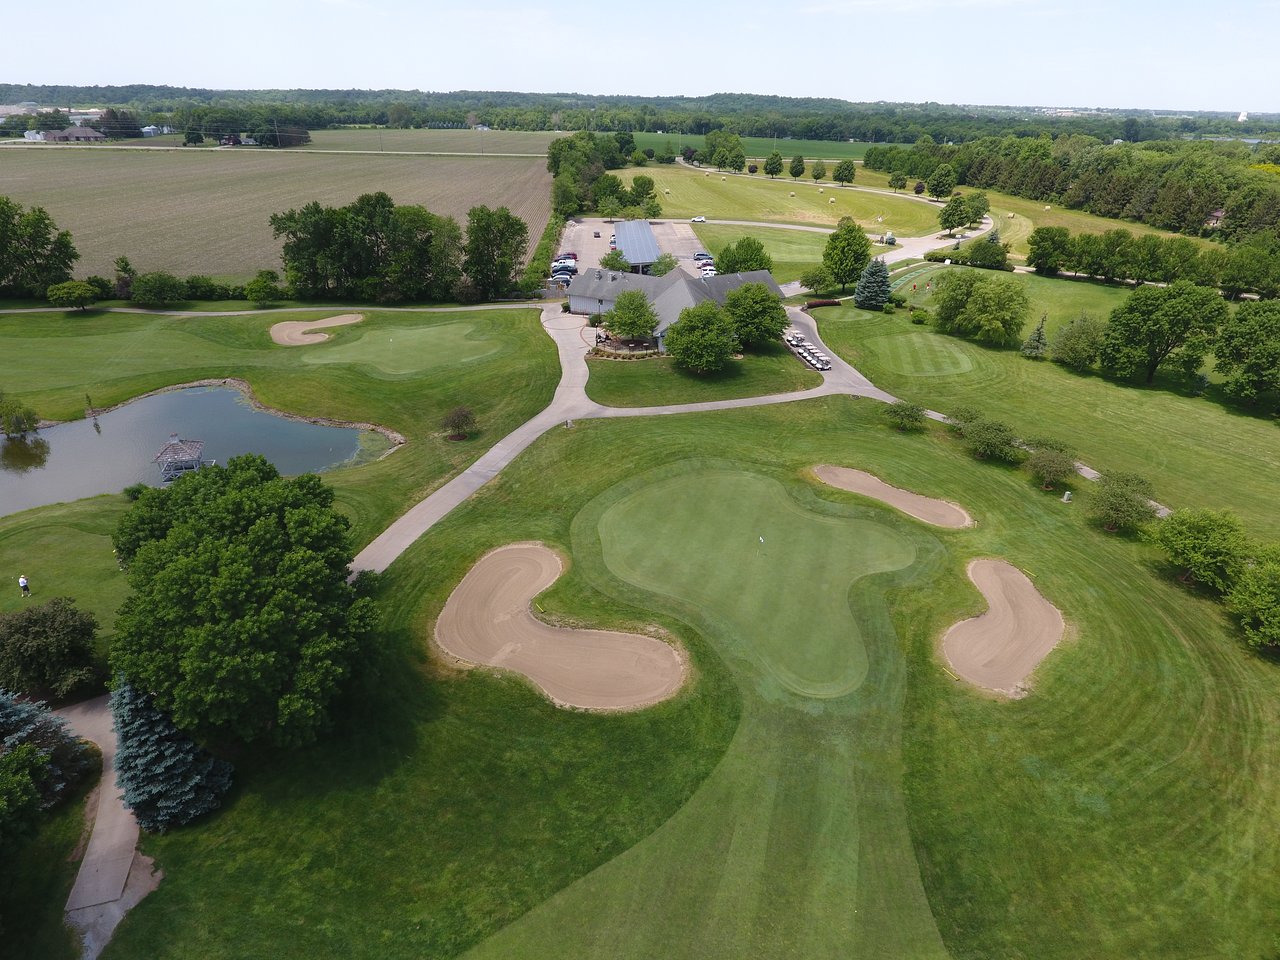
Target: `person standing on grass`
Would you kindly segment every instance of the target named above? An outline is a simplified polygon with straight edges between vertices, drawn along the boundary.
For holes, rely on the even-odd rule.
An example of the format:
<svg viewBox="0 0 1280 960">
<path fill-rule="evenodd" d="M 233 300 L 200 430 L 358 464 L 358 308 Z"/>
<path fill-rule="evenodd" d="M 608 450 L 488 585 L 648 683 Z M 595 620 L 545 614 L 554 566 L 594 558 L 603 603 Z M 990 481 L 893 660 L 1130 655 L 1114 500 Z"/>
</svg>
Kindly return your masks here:
<svg viewBox="0 0 1280 960">
<path fill-rule="evenodd" d="M 22 597 L 26 598 L 30 596 L 30 591 L 29 582 L 25 575 L 21 575 L 18 579 Z"/>
</svg>

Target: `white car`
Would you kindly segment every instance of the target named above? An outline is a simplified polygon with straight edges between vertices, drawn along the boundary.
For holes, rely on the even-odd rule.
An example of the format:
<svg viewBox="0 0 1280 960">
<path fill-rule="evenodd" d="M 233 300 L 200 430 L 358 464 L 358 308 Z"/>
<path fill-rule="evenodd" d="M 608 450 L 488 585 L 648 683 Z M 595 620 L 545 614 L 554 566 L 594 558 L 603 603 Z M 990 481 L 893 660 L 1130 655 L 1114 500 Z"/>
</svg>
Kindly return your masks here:
<svg viewBox="0 0 1280 960">
<path fill-rule="evenodd" d="M 695 223 L 706 223 L 706 217 L 699 215 L 691 218 L 690 222 Z"/>
</svg>

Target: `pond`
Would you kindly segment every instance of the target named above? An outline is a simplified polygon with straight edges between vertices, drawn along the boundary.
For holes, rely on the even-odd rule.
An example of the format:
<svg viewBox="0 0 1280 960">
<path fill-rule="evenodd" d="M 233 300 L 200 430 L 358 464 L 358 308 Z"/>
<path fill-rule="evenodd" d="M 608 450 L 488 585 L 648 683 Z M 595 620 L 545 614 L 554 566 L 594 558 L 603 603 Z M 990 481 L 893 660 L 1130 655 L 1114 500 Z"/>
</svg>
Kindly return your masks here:
<svg viewBox="0 0 1280 960">
<path fill-rule="evenodd" d="M 319 471 L 354 460 L 367 446 L 380 446 L 381 437 L 351 428 L 320 425 L 285 418 L 254 408 L 239 391 L 226 387 L 196 387 L 156 394 L 128 403 L 95 419 L 62 423 L 21 440 L 0 440 L 0 516 L 35 507 L 118 491 L 137 482 L 160 486 L 159 470 L 153 459 L 171 435 L 204 442 L 203 458 L 223 465 L 228 458 L 245 453 L 261 453 L 286 476 Z"/>
</svg>

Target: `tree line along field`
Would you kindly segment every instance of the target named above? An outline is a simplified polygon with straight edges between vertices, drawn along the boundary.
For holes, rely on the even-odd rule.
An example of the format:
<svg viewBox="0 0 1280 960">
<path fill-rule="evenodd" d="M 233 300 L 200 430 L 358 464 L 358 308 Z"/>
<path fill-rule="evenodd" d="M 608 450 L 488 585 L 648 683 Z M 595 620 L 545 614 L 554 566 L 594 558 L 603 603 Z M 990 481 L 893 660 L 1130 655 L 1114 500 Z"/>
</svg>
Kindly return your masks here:
<svg viewBox="0 0 1280 960">
<path fill-rule="evenodd" d="M 270 215 L 316 200 L 325 205 L 343 205 L 365 192 L 386 191 L 397 204 L 421 204 L 436 214 L 450 215 L 465 225 L 467 211 L 474 205 L 507 206 L 528 224 L 531 250 L 550 217 L 550 177 L 541 158 L 520 158 L 341 155 L 285 151 L 222 149 L 110 149 L 90 148 L 12 148 L 0 155 L 0 193 L 22 204 L 43 206 L 62 229 L 69 230 L 81 255 L 75 274 L 112 276 L 115 257 L 127 255 L 138 272 L 165 270 L 179 275 L 198 274 L 245 280 L 261 269 L 280 269 L 280 248 L 267 221 Z"/>
<path fill-rule="evenodd" d="M 1237 512 L 1253 536 L 1280 538 L 1280 522 L 1272 505 L 1280 500 L 1280 441 L 1273 421 L 1212 397 L 1191 397 L 1177 373 L 1161 371 L 1153 387 L 1091 374 L 1079 374 L 1051 362 L 1024 359 L 1016 348 L 990 348 L 911 323 L 907 312 L 890 315 L 866 312 L 851 306 L 814 311 L 825 342 L 879 386 L 904 399 L 944 412 L 966 405 L 1011 425 L 1019 437 L 1047 436 L 1069 442 L 1086 462 L 1100 470 L 1137 472 L 1153 480 L 1158 500 L 1173 507 L 1209 507 Z M 1015 273 L 1030 295 L 1032 313 L 1025 332 L 1044 315 L 1050 340 L 1059 327 L 1085 312 L 1103 320 L 1128 296 L 1131 288 Z M 915 305 L 930 307 L 934 296 L 925 283 L 937 281 L 942 269 L 921 273 L 912 292 L 910 281 L 898 289 Z"/>
<path fill-rule="evenodd" d="M 877 145 L 865 142 L 831 141 L 742 136 L 741 141 L 747 157 L 752 160 L 765 158 L 776 150 L 788 161 L 796 155 L 803 156 L 807 161 L 812 159 L 837 160 L 848 159 L 861 160 L 869 147 Z M 702 135 L 670 133 L 637 132 L 632 134 L 639 149 L 651 148 L 660 152 L 669 142 L 677 154 L 683 146 L 690 146 L 697 150 L 703 149 L 706 140 Z"/>
</svg>

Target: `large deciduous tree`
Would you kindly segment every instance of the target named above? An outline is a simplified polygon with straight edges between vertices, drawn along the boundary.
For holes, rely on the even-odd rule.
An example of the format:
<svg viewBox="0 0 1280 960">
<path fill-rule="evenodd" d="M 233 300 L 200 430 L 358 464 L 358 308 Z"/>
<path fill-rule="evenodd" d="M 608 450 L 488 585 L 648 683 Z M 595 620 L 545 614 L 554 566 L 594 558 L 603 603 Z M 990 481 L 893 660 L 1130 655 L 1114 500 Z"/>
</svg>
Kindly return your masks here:
<svg viewBox="0 0 1280 960">
<path fill-rule="evenodd" d="M 72 266 L 80 258 L 68 231 L 61 231 L 42 207 L 32 207 L 29 211 L 7 197 L 0 196 L 0 295 L 37 298 L 44 298 L 49 287 L 70 280 Z"/>
<path fill-rule="evenodd" d="M 1127 473 L 1109 473 L 1102 476 L 1089 496 L 1090 514 L 1109 532 L 1123 531 L 1128 532 L 1138 529 L 1156 517 L 1156 511 L 1151 501 L 1154 494 L 1150 482 L 1140 475 Z"/>
<path fill-rule="evenodd" d="M 1228 314 L 1227 305 L 1215 290 L 1194 285 L 1186 281 L 1176 281 L 1168 287 L 1140 287 L 1113 311 L 1101 344 L 1100 361 L 1104 369 L 1119 376 L 1143 375 L 1147 383 L 1151 383 L 1161 365 L 1172 359 L 1188 373 L 1193 373 L 1200 367 L 1211 346 L 1215 333 Z"/>
<path fill-rule="evenodd" d="M 926 185 L 930 196 L 940 199 L 949 198 L 954 191 L 958 181 L 955 169 L 949 163 L 943 163 L 938 166 L 928 178 Z"/>
<path fill-rule="evenodd" d="M 845 159 L 837 163 L 832 174 L 832 178 L 835 182 L 845 185 L 852 183 L 856 177 L 856 166 L 853 160 L 849 159 Z"/>
<path fill-rule="evenodd" d="M 677 365 L 700 374 L 712 373 L 720 370 L 729 362 L 738 346 L 732 319 L 713 301 L 709 300 L 682 310 L 678 320 L 667 329 L 665 340 L 666 351 Z"/>
<path fill-rule="evenodd" d="M 467 239 L 464 247 L 463 270 L 483 297 L 491 299 L 509 292 L 515 285 L 517 274 L 523 262 L 528 242 L 528 228 L 524 221 L 517 217 L 505 206 L 494 209 L 481 205 L 471 209 L 468 214 Z"/>
<path fill-rule="evenodd" d="M 900 190 L 906 188 L 907 177 L 905 173 L 901 171 L 893 171 L 888 178 L 888 185 L 895 193 Z"/>
<path fill-rule="evenodd" d="M 825 162 L 821 159 L 816 159 L 810 171 L 810 175 L 815 182 L 819 182 L 826 176 L 827 172 Z"/>
<path fill-rule="evenodd" d="M 763 170 L 765 174 L 771 178 L 776 178 L 783 170 L 784 162 L 782 156 L 778 151 L 773 151 L 764 163 Z"/>
<path fill-rule="evenodd" d="M 1228 511 L 1194 508 L 1177 510 L 1156 524 L 1152 535 L 1155 542 L 1163 548 L 1172 563 L 1183 570 L 1182 579 L 1199 581 L 1219 593 L 1226 593 L 1245 563 L 1248 543 L 1243 527 L 1238 517 Z"/>
<path fill-rule="evenodd" d="M 797 155 L 790 161 L 788 173 L 793 179 L 797 179 L 804 175 L 805 169 L 805 162 L 802 156 Z"/>
<path fill-rule="evenodd" d="M 871 259 L 871 243 L 862 227 L 849 217 L 842 217 L 835 230 L 828 239 L 823 254 L 823 264 L 833 280 L 840 283 L 842 292 L 846 290 L 848 284 L 856 281 Z"/>
<path fill-rule="evenodd" d="M 1224 386 L 1228 394 L 1240 400 L 1255 401 L 1264 393 L 1280 390 L 1280 302 L 1262 302 L 1252 301 L 1243 303 L 1223 319 L 1213 348 L 1217 372 L 1227 377 Z"/>
<path fill-rule="evenodd" d="M 1026 263 L 1040 274 L 1052 276 L 1069 267 L 1073 258 L 1073 250 L 1072 239 L 1066 227 L 1037 227 L 1028 238 L 1029 249 Z"/>
<path fill-rule="evenodd" d="M 628 290 L 618 294 L 613 308 L 604 315 L 603 324 L 613 334 L 625 340 L 639 340 L 651 337 L 656 326 L 658 318 L 645 294 L 638 290 Z"/>
<path fill-rule="evenodd" d="M 985 342 L 1000 344 L 1018 343 L 1030 311 L 1030 302 L 1022 283 L 1012 277 L 986 276 L 971 270 L 952 270 L 943 274 L 936 283 L 937 326 L 940 331 Z"/>
<path fill-rule="evenodd" d="M 727 244 L 716 257 L 717 272 L 721 274 L 737 273 L 760 270 L 773 271 L 773 259 L 767 254 L 761 241 L 754 237 L 744 236 L 737 241 Z"/>
<path fill-rule="evenodd" d="M 946 230 L 950 237 L 956 229 L 963 226 L 969 222 L 968 210 L 965 198 L 961 196 L 956 196 L 951 198 L 945 206 L 939 211 L 939 222 L 942 229 Z"/>
<path fill-rule="evenodd" d="M 372 600 L 359 596 L 346 579 L 352 555 L 346 518 L 333 511 L 334 491 L 313 474 L 284 479 L 262 456 L 246 455 L 188 474 L 165 489 L 147 489 L 120 522 L 112 539 L 134 592 L 121 606 L 110 662 L 183 729 L 199 737 L 293 745 L 309 743 L 328 724 L 331 705 L 373 631 Z"/>
<path fill-rule="evenodd" d="M 1280 548 L 1272 546 L 1262 550 L 1241 568 L 1227 597 L 1227 607 L 1238 619 L 1248 642 L 1255 647 L 1280 647 Z"/>
<path fill-rule="evenodd" d="M 730 318 L 737 340 L 742 346 L 750 348 L 763 346 L 777 341 L 789 324 L 785 308 L 777 296 L 763 283 L 747 283 L 730 292 L 725 299 L 724 310 Z"/>
<path fill-rule="evenodd" d="M 85 281 L 72 280 L 49 286 L 47 290 L 47 298 L 52 305 L 64 309 L 77 309 L 84 310 L 98 300 L 98 293 L 93 285 Z"/>
</svg>

